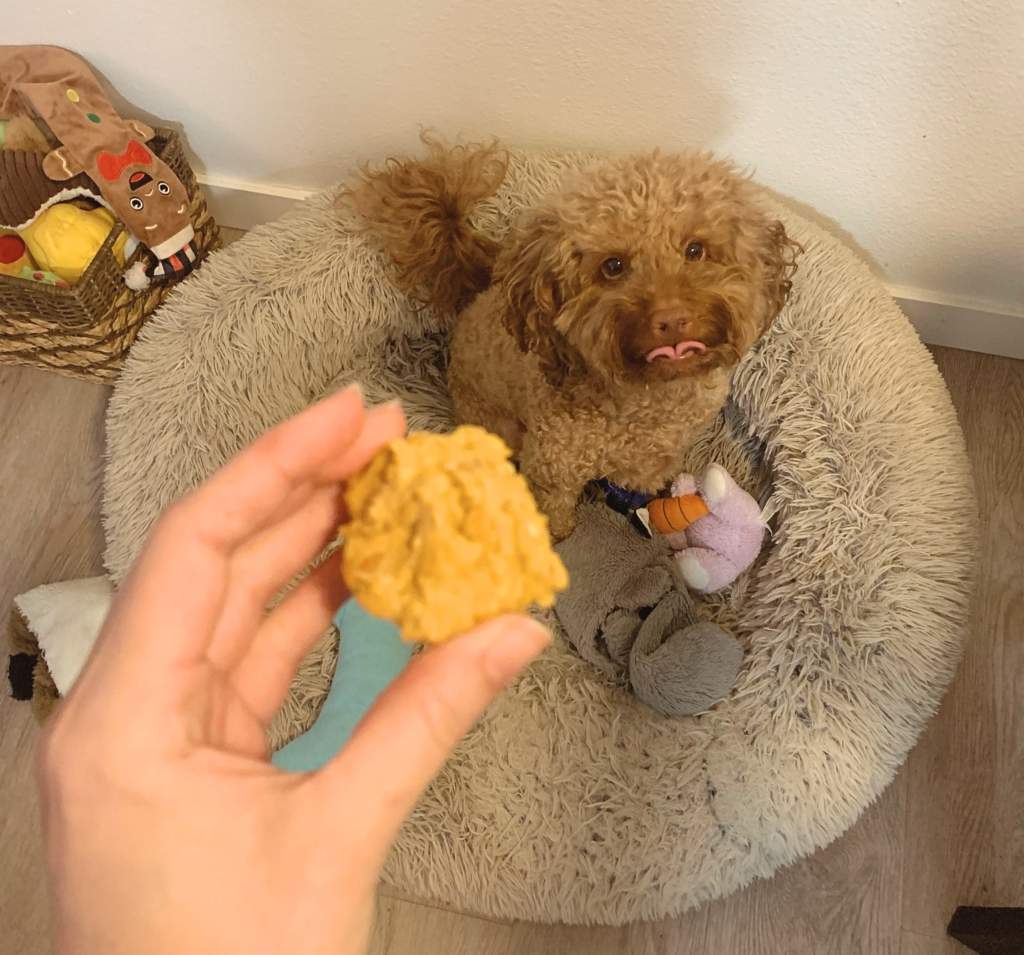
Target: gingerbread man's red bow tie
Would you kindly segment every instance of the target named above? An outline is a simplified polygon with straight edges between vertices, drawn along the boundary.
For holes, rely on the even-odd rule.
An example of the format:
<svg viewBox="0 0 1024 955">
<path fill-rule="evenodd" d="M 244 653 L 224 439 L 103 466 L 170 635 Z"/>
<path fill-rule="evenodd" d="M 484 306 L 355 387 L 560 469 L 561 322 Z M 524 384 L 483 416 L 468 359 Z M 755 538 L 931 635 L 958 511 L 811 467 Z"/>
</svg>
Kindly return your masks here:
<svg viewBox="0 0 1024 955">
<path fill-rule="evenodd" d="M 142 144 L 131 139 L 126 150 L 122 155 L 117 155 L 107 152 L 102 152 L 97 156 L 96 163 L 99 171 L 105 179 L 112 182 L 117 179 L 126 167 L 132 164 L 149 164 L 153 161 L 150 153 Z"/>
</svg>

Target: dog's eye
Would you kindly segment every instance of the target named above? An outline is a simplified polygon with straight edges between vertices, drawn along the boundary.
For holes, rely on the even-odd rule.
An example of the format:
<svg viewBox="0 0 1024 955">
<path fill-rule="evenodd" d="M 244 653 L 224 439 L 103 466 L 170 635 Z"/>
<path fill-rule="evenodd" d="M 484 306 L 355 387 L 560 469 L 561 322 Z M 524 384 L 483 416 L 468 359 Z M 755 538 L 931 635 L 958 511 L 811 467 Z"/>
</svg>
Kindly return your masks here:
<svg viewBox="0 0 1024 955">
<path fill-rule="evenodd" d="M 137 211 L 143 209 L 143 204 L 142 200 L 137 197 L 131 197 L 130 202 L 131 208 Z"/>
<path fill-rule="evenodd" d="M 625 265 L 621 259 L 613 256 L 608 258 L 602 263 L 601 270 L 603 275 L 608 278 L 614 278 L 622 275 L 625 269 Z"/>
<path fill-rule="evenodd" d="M 171 191 L 169 186 L 166 182 L 160 181 L 157 188 L 161 195 L 168 195 Z"/>
<path fill-rule="evenodd" d="M 698 241 L 690 241 L 685 248 L 684 255 L 687 260 L 695 261 L 704 258 L 705 250 L 702 242 Z"/>
</svg>

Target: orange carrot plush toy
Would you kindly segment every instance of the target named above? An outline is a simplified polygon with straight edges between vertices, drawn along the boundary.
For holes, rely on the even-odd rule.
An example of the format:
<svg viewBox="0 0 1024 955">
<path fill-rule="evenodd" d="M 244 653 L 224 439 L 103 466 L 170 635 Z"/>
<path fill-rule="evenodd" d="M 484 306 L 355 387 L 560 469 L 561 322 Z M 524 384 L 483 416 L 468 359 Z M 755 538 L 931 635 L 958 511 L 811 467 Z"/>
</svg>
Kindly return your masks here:
<svg viewBox="0 0 1024 955">
<path fill-rule="evenodd" d="M 700 497 L 694 494 L 686 494 L 668 498 L 656 498 L 648 503 L 647 508 L 651 524 L 661 533 L 666 535 L 685 530 L 691 524 L 699 518 L 708 513 L 708 508 Z"/>
</svg>

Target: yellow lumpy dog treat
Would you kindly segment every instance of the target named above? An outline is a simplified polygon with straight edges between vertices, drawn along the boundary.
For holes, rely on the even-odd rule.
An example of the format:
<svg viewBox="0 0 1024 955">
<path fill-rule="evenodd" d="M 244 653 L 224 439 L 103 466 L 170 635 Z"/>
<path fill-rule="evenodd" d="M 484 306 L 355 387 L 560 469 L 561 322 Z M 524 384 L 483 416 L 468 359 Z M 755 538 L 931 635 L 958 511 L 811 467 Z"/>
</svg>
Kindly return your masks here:
<svg viewBox="0 0 1024 955">
<path fill-rule="evenodd" d="M 561 561 L 551 548 L 545 518 L 539 513 L 525 481 L 509 462 L 509 450 L 500 439 L 477 427 L 464 426 L 447 436 L 417 433 L 388 444 L 348 484 L 344 495 L 352 520 L 341 529 L 345 536 L 343 573 L 350 590 L 369 613 L 397 622 L 406 640 L 440 643 L 476 624 L 500 614 L 525 610 L 533 602 L 550 607 L 557 592 L 568 585 L 568 576 Z"/>
</svg>

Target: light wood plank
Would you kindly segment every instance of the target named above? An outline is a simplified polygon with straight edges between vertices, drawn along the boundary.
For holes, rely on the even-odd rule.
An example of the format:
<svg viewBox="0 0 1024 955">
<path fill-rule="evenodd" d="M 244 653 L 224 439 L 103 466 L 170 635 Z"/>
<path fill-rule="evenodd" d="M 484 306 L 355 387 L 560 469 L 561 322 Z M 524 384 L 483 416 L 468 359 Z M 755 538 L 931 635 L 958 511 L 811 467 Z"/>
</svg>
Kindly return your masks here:
<svg viewBox="0 0 1024 955">
<path fill-rule="evenodd" d="M 104 413 L 109 387 L 61 377 L 51 372 L 24 367 L 4 367 L 0 369 L 0 483 L 0 610 L 4 622 L 13 596 L 42 583 L 101 573 L 102 532 L 99 519 Z M 29 705 L 11 700 L 6 684 L 0 697 L 0 913 L 5 955 L 40 955 L 50 950 L 48 935 L 48 903 L 42 842 L 32 770 L 33 751 L 38 732 Z M 7 642 L 1 640 L 0 663 L 6 676 Z"/>
<path fill-rule="evenodd" d="M 640 923 L 629 926 L 626 951 L 630 955 L 687 955 L 714 955 L 706 946 L 710 906 L 704 906 L 696 910 L 674 918 L 652 923 Z"/>
<path fill-rule="evenodd" d="M 513 929 L 509 955 L 702 955 L 705 951 L 706 911 L 700 910 L 661 922 L 639 923 L 620 927 L 549 925 L 522 922 L 516 923 Z"/>
<path fill-rule="evenodd" d="M 905 782 L 900 775 L 842 838 L 819 852 L 734 895 L 709 905 L 706 950 L 710 955 L 848 955 L 899 955 L 905 800 Z"/>
<path fill-rule="evenodd" d="M 32 773 L 32 761 L 37 729 L 28 705 L 10 700 L 5 687 L 0 706 L 0 845 L 0 949 L 7 955 L 44 955 L 51 950 L 48 933 L 49 905 L 37 798 Z M 0 657 L 6 675 L 7 655 L 5 647 Z"/>
<path fill-rule="evenodd" d="M 920 935 L 945 939 L 945 929 L 957 905 L 1024 906 L 1024 362 L 947 349 L 933 349 L 958 410 L 976 476 L 980 509 L 981 565 L 971 638 L 954 682 L 937 715 L 909 759 L 907 835 L 903 928 Z"/>
<path fill-rule="evenodd" d="M 508 955 L 512 929 L 510 925 L 476 918 L 394 898 L 379 896 L 377 903 L 377 918 L 370 947 L 370 955 Z"/>
<path fill-rule="evenodd" d="M 51 372 L 22 366 L 0 366 L 0 486 L 4 500 L 0 512 L 0 604 L 6 609 L 14 595 L 40 583 L 98 572 L 103 543 L 99 512 L 102 472 L 103 422 L 110 387 L 58 376 Z"/>
<path fill-rule="evenodd" d="M 595 927 L 556 925 L 546 925 L 519 922 L 513 927 L 509 955 L 585 955 L 626 955 L 631 952 L 629 945 L 630 927 Z"/>
<path fill-rule="evenodd" d="M 390 931 L 390 919 L 393 900 L 385 896 L 378 894 L 375 900 L 375 918 L 367 955 L 386 955 Z"/>
<path fill-rule="evenodd" d="M 959 942 L 948 937 L 944 938 L 935 938 L 905 931 L 902 935 L 902 946 L 901 955 L 973 955 L 972 950 L 963 945 Z"/>
</svg>

